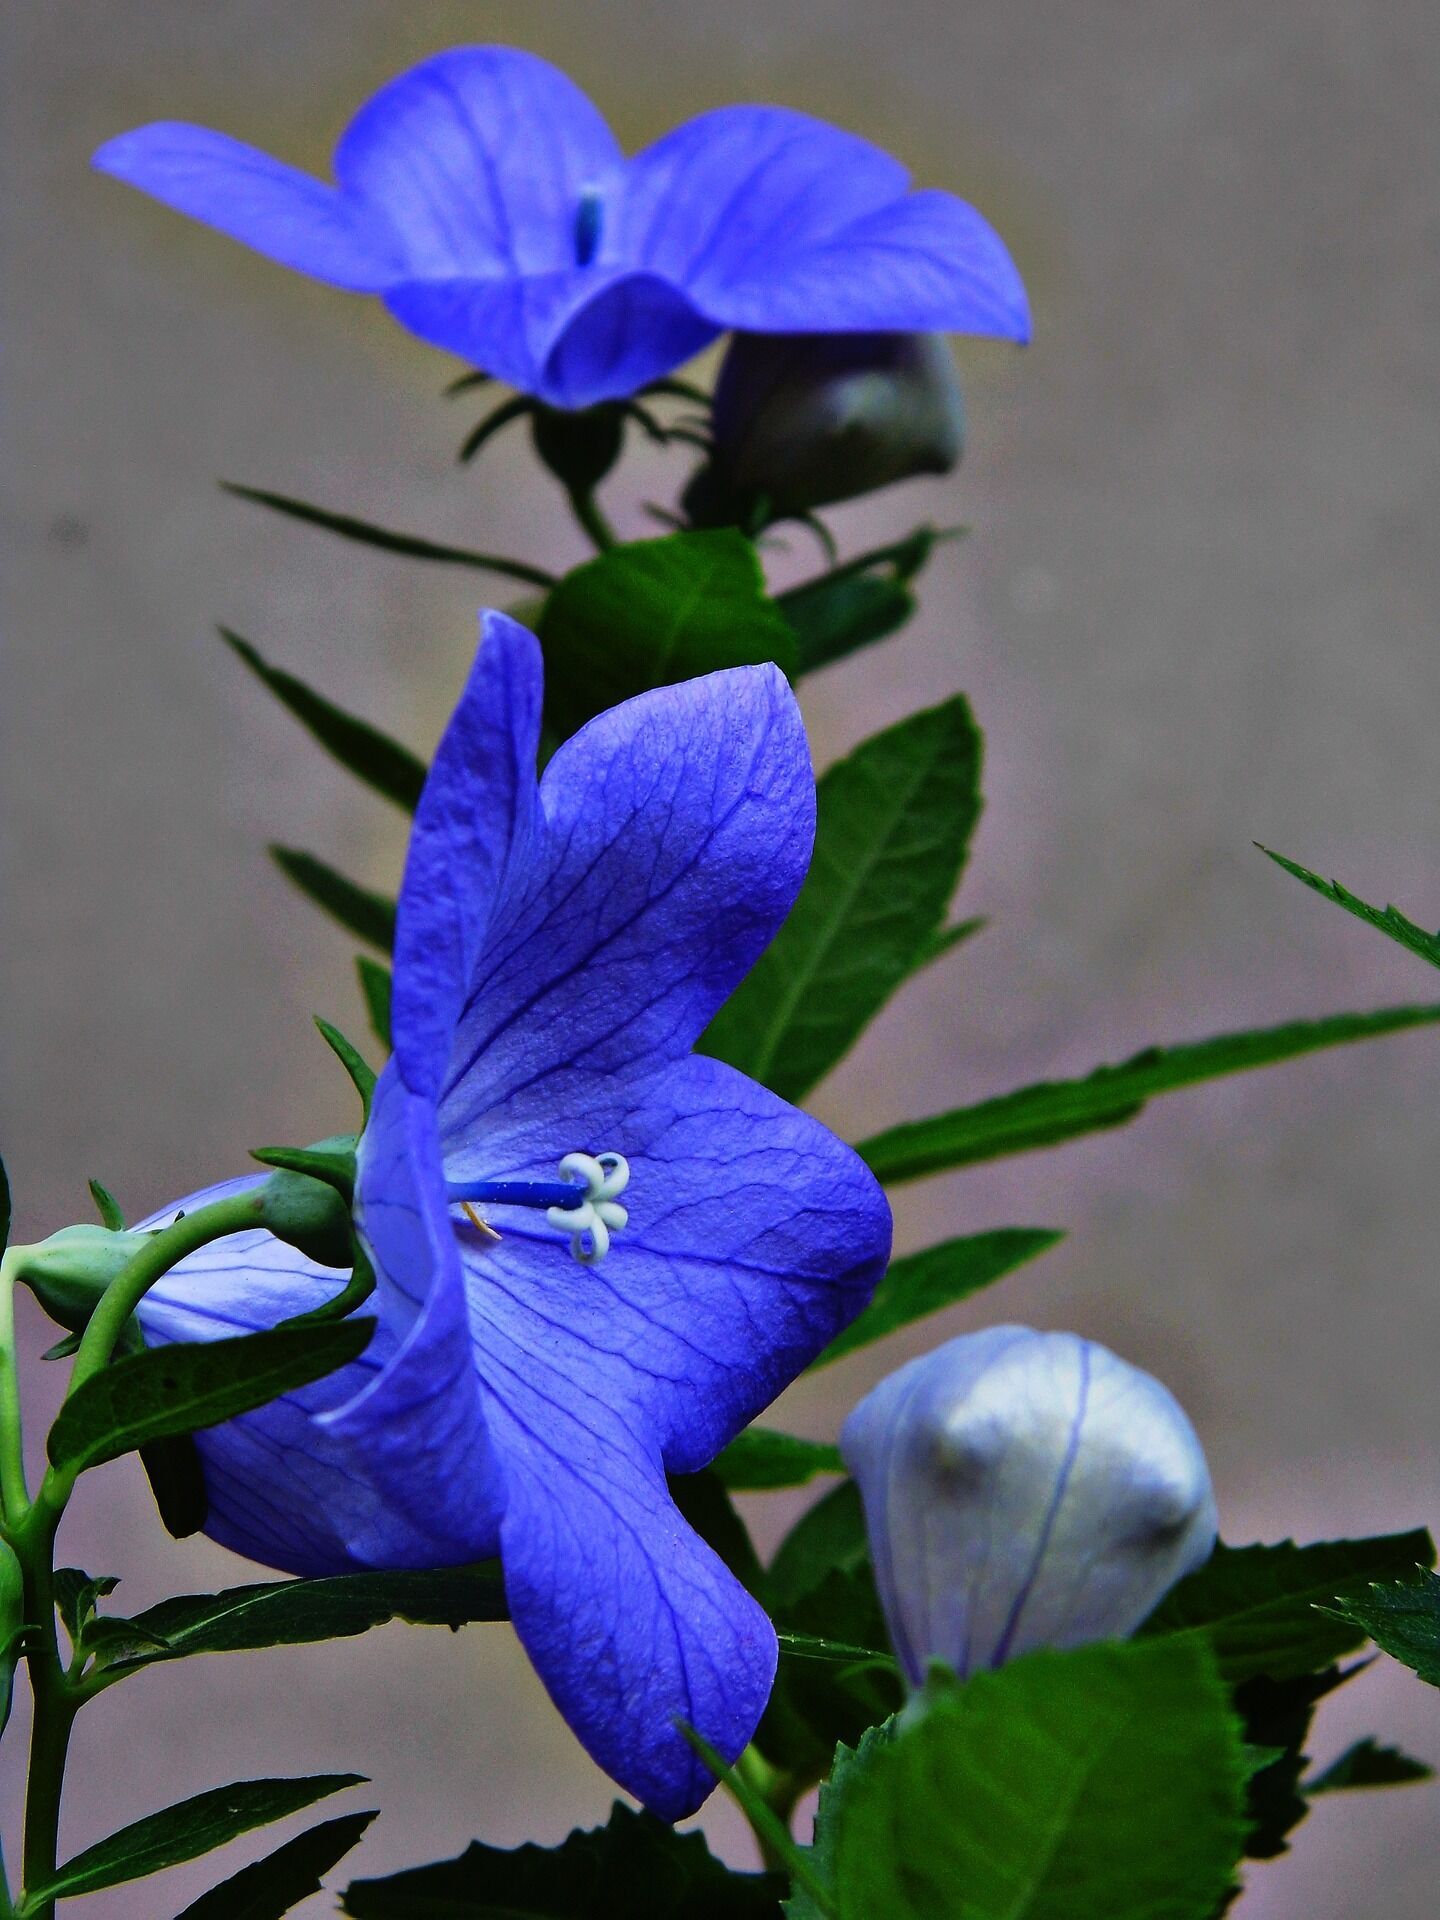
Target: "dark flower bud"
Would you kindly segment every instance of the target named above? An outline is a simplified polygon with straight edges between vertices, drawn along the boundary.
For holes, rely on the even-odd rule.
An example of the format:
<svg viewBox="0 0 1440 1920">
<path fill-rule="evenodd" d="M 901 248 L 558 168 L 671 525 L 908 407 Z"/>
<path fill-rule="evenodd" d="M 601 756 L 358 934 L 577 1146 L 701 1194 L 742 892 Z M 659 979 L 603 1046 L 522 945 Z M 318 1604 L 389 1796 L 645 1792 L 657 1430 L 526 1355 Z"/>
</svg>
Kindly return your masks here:
<svg viewBox="0 0 1440 1920">
<path fill-rule="evenodd" d="M 1040 1646 L 1062 1648 L 1132 1633 L 1174 1583 L 1209 1557 L 1216 1538 L 1215 1505 L 1205 1457 L 1186 1415 L 1163 1385 L 1099 1345 L 1073 1335 L 1002 1326 L 954 1340 L 889 1375 L 853 1410 L 842 1433 L 841 1450 L 860 1487 L 878 1585 L 897 1653 L 913 1685 L 922 1682 L 928 1661 L 941 1659 L 963 1675 Z"/>
<path fill-rule="evenodd" d="M 780 518 L 857 497 L 914 475 L 948 473 L 962 458 L 964 430 L 963 398 L 950 349 L 943 334 L 873 333 L 865 334 L 738 334 L 731 340 L 713 400 L 713 455 L 688 486 L 683 504 L 699 524 Z"/>
</svg>

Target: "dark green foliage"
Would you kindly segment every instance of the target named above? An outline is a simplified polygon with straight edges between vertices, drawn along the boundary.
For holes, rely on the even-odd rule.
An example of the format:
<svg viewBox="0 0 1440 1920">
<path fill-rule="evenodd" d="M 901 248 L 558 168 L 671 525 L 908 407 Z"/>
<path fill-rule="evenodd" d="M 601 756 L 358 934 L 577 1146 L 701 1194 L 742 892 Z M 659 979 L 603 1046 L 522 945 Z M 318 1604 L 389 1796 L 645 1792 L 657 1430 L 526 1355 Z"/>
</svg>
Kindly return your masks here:
<svg viewBox="0 0 1440 1920">
<path fill-rule="evenodd" d="M 1257 1674 L 1234 1689 L 1234 1704 L 1242 1722 L 1246 1744 L 1260 1759 L 1246 1785 L 1247 1858 L 1273 1859 L 1288 1849 L 1290 1834 L 1308 1812 L 1308 1802 L 1299 1784 L 1309 1763 L 1304 1748 L 1316 1705 L 1357 1670 L 1333 1668 L 1280 1680 Z"/>
<path fill-rule="evenodd" d="M 374 1323 L 365 1319 L 328 1326 L 278 1330 L 191 1345 L 173 1345 L 120 1358 L 84 1383 L 64 1404 L 47 1438 L 47 1452 L 52 1465 L 61 1472 L 79 1473 L 167 1435 L 185 1434 L 237 1416 L 324 1376 L 358 1358 L 369 1341 Z"/>
<path fill-rule="evenodd" d="M 967 703 L 959 696 L 871 737 L 818 782 L 816 848 L 805 886 L 778 936 L 702 1035 L 701 1047 L 793 1100 L 801 1099 L 839 1061 L 900 984 L 914 971 L 918 954 L 937 933 L 962 871 L 980 805 L 981 739 Z"/>
<path fill-rule="evenodd" d="M 1278 1063 L 1319 1050 L 1431 1024 L 1440 1019 L 1440 1005 L 1420 1005 L 1288 1023 L 1279 1027 L 1236 1033 L 1164 1049 L 1154 1046 L 1118 1065 L 1101 1067 L 1082 1079 L 1039 1084 L 934 1118 L 899 1125 L 860 1144 L 858 1149 L 880 1179 L 893 1183 L 1060 1143 L 1134 1119 L 1148 1099 L 1182 1087 Z"/>
<path fill-rule="evenodd" d="M 566 576 L 548 597 L 538 626 L 546 661 L 546 717 L 561 737 L 568 736 L 593 715 L 637 693 L 728 667 L 773 661 L 788 673 L 793 671 L 795 642 L 792 630 L 768 596 L 754 545 L 735 529 L 680 533 L 614 548 Z"/>
<path fill-rule="evenodd" d="M 419 1571 L 383 1571 L 240 1586 L 213 1594 L 175 1596 L 129 1619 L 106 1615 L 103 1631 L 89 1635 L 88 1642 L 112 1673 L 194 1654 L 229 1653 L 357 1636 L 392 1619 L 456 1629 L 465 1623 L 502 1621 L 508 1617 L 499 1563 L 483 1563 L 473 1567 Z"/>
<path fill-rule="evenodd" d="M 1339 1593 L 1361 1593 L 1369 1580 L 1413 1572 L 1417 1565 L 1432 1563 L 1436 1552 L 1427 1532 L 1417 1531 L 1398 1535 L 1297 1546 L 1292 1542 L 1236 1548 L 1219 1545 L 1210 1561 L 1177 1585 L 1139 1630 L 1143 1637 L 1182 1634 L 1205 1638 L 1214 1649 L 1223 1676 L 1233 1684 L 1260 1674 L 1279 1680 L 1314 1673 L 1360 1645 L 1368 1631 L 1351 1619 L 1319 1610 Z"/>
<path fill-rule="evenodd" d="M 71 1898 L 149 1875 L 207 1853 L 248 1831 L 283 1818 L 331 1794 L 362 1782 L 362 1775 L 340 1774 L 303 1778 L 244 1781 L 202 1793 L 122 1829 L 68 1861 L 46 1885 L 25 1889 L 32 1907 L 47 1899 Z"/>
<path fill-rule="evenodd" d="M 829 1893 L 823 1906 L 801 1887 L 786 1904 L 789 1920 L 934 1920 L 951 1915 L 986 1920 L 1208 1920 L 1225 1897 L 1244 1842 L 1243 1799 L 1247 1765 L 1238 1725 L 1206 1649 L 1193 1645 L 1128 1643 L 1032 1654 L 958 1684 L 940 1669 L 902 1715 L 865 1735 L 854 1753 L 843 1750 L 821 1798 L 812 1865 Z"/>
<path fill-rule="evenodd" d="M 978 1292 L 1060 1242 L 1064 1235 L 1058 1231 L 1042 1229 L 1003 1229 L 955 1239 L 893 1261 L 866 1309 L 812 1362 L 812 1370 L 825 1365 L 915 1321 Z"/>
<path fill-rule="evenodd" d="M 780 1898 L 784 1883 L 776 1876 L 732 1872 L 712 1856 L 699 1833 L 680 1834 L 647 1814 L 616 1804 L 606 1828 L 572 1833 L 561 1846 L 548 1850 L 529 1844 L 509 1851 L 474 1842 L 460 1858 L 379 1879 L 355 1881 L 345 1891 L 342 1910 L 354 1920 L 637 1920 L 780 1920 Z"/>
<path fill-rule="evenodd" d="M 268 850 L 280 869 L 299 890 L 349 932 L 387 952 L 393 948 L 396 910 L 394 901 L 360 886 L 312 854 L 273 843 Z"/>
<path fill-rule="evenodd" d="M 461 565 L 502 575 L 542 589 L 553 584 L 554 576 L 543 569 L 509 559 L 382 528 L 349 515 L 335 513 L 294 498 L 234 483 L 220 482 L 224 490 L 237 497 L 355 541 L 408 557 Z"/>
<path fill-rule="evenodd" d="M 1304 1791 L 1311 1796 L 1327 1792 L 1416 1783 L 1434 1778 L 1434 1769 L 1397 1749 L 1377 1743 L 1373 1737 L 1365 1737 L 1353 1744 L 1319 1774 L 1303 1782 Z"/>
<path fill-rule="evenodd" d="M 819 1474 L 845 1472 L 836 1447 L 767 1428 L 753 1427 L 741 1433 L 712 1463 L 712 1470 L 729 1491 L 766 1491 L 805 1484 Z"/>
<path fill-rule="evenodd" d="M 340 764 L 375 791 L 412 814 L 424 784 L 427 769 L 419 758 L 370 724 L 343 711 L 293 675 L 266 662 L 254 645 L 222 626 L 221 636 L 259 680 Z"/>
<path fill-rule="evenodd" d="M 922 527 L 904 540 L 862 553 L 812 580 L 806 581 L 777 595 L 777 603 L 796 633 L 798 675 L 834 662 L 897 631 L 914 614 L 916 602 L 911 583 L 927 563 L 935 545 L 958 531 Z"/>
<path fill-rule="evenodd" d="M 303 1900 L 321 1889 L 324 1875 L 356 1844 L 376 1814 L 367 1811 L 323 1822 L 285 1843 L 273 1853 L 249 1865 L 187 1906 L 176 1920 L 280 1920 Z"/>
<path fill-rule="evenodd" d="M 1373 1584 L 1337 1599 L 1334 1610 L 1340 1619 L 1412 1670 L 1431 1686 L 1440 1686 L 1440 1577 L 1426 1571 L 1414 1578 L 1416 1562 L 1429 1566 L 1433 1560 L 1433 1548 L 1429 1554 L 1414 1553 L 1408 1567 L 1382 1570 L 1412 1576 L 1387 1584 Z"/>
<path fill-rule="evenodd" d="M 0 1255 L 8 1248 L 12 1216 L 12 1199 L 8 1176 L 3 1159 L 0 1157 Z"/>
<path fill-rule="evenodd" d="M 777 1612 L 784 1617 L 834 1569 L 850 1572 L 868 1568 L 868 1549 L 863 1514 L 857 1486 L 848 1478 L 809 1508 L 782 1541 L 766 1573 L 767 1592 Z"/>
<path fill-rule="evenodd" d="M 1386 934 L 1390 938 L 1433 965 L 1440 966 L 1440 935 L 1429 932 L 1409 919 L 1391 904 L 1381 910 L 1363 901 L 1336 881 L 1326 881 L 1314 873 L 1270 849 L 1261 847 L 1262 851 L 1284 870 L 1326 899 Z"/>
</svg>

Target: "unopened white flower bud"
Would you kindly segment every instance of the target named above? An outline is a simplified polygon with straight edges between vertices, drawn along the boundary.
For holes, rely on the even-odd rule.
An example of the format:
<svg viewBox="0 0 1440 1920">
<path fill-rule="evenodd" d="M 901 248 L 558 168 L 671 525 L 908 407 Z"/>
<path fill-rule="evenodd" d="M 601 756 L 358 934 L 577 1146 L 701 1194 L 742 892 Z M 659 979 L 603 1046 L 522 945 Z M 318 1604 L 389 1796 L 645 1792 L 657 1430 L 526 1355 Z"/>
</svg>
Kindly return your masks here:
<svg viewBox="0 0 1440 1920">
<path fill-rule="evenodd" d="M 1216 1506 L 1203 1450 L 1183 1410 L 1164 1386 L 1103 1347 L 1074 1335 L 1003 1326 L 955 1339 L 888 1376 L 854 1409 L 843 1428 L 841 1451 L 860 1488 L 879 1590 L 897 1653 L 913 1685 L 922 1682 L 928 1660 L 942 1659 L 962 1675 L 1040 1646 L 1062 1648 L 1132 1633 L 1175 1582 L 1209 1558 L 1216 1538 Z"/>
<path fill-rule="evenodd" d="M 698 521 L 743 517 L 747 504 L 763 500 L 773 519 L 850 499 L 914 475 L 947 473 L 962 457 L 964 424 L 963 398 L 946 337 L 924 333 L 743 335 L 733 337 L 717 383 L 713 405 L 714 456 L 687 489 L 686 507 Z"/>
</svg>

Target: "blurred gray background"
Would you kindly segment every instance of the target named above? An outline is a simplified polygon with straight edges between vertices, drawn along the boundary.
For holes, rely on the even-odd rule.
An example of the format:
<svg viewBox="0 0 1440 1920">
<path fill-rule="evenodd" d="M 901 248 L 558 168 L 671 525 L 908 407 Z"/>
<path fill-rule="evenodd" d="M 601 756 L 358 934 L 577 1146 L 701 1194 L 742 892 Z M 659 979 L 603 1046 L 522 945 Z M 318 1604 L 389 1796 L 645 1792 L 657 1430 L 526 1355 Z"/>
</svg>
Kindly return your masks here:
<svg viewBox="0 0 1440 1920">
<path fill-rule="evenodd" d="M 823 1117 L 852 1134 L 1170 1038 L 1440 993 L 1427 969 L 1306 894 L 1251 850 L 1255 838 L 1440 922 L 1436 598 L 1440 43 L 1423 0 L 1162 0 L 898 2 L 887 11 L 848 0 L 525 0 L 525 5 L 355 0 L 72 0 L 7 10 L 4 32 L 4 591 L 0 761 L 0 1129 L 27 1238 L 84 1214 L 84 1177 L 101 1174 L 135 1213 L 244 1166 L 250 1144 L 327 1133 L 349 1113 L 310 1012 L 360 1028 L 348 943 L 287 891 L 262 852 L 271 837 L 311 847 L 380 886 L 397 876 L 402 822 L 331 769 L 214 640 L 217 618 L 426 751 L 461 680 L 485 581 L 353 549 L 220 496 L 217 475 L 276 487 L 413 529 L 563 564 L 583 550 L 517 438 L 462 474 L 452 452 L 473 415 L 438 397 L 455 364 L 397 331 L 377 306 L 308 284 L 86 171 L 99 139 L 156 116 L 212 123 L 320 171 L 347 112 L 398 67 L 447 43 L 506 39 L 556 58 L 596 95 L 631 146 L 711 103 L 773 98 L 846 122 L 981 205 L 1011 241 L 1035 299 L 1036 344 L 1024 354 L 962 341 L 973 445 L 963 471 L 838 517 L 850 542 L 938 516 L 974 530 L 934 563 L 922 618 L 902 637 L 805 689 L 818 763 L 916 704 L 965 687 L 988 732 L 987 808 L 962 903 L 992 928 L 904 993 L 822 1095 Z M 1069 1227 L 1065 1246 L 978 1303 L 792 1393 L 782 1417 L 823 1437 L 873 1378 L 923 1343 L 1002 1315 L 1090 1331 L 1168 1380 L 1203 1432 L 1231 1539 L 1325 1536 L 1436 1520 L 1437 1037 L 1419 1033 L 1169 1099 L 1121 1134 L 904 1191 L 900 1243 L 1011 1222 Z M 356 1766 L 374 1777 L 379 1821 L 356 1861 L 374 1872 L 458 1851 L 473 1834 L 508 1845 L 602 1818 L 611 1793 L 557 1721 L 505 1630 L 389 1630 L 339 1647 L 187 1663 L 117 1690 L 81 1722 L 66 1851 L 177 1796 L 245 1774 Z M 1307 1821 L 1289 1858 L 1253 1872 L 1244 1915 L 1428 1920 L 1435 1910 L 1435 1788 L 1333 1799 Z M 124 1576 L 130 1605 L 252 1572 L 208 1544 L 167 1542 L 128 1463 L 89 1480 L 62 1542 L 66 1559 Z M 1437 1697 L 1384 1663 L 1322 1712 L 1319 1756 L 1370 1730 L 1440 1762 Z M 90 1903 L 97 1920 L 154 1920 L 223 1874 L 215 1859 Z M 637 454 L 609 491 L 614 508 L 677 486 L 684 469 Z M 737 1860 L 747 1840 L 720 1807 L 704 1823 Z M 0 1809 L 14 1832 L 17 1741 L 9 1740 Z M 795 1509 L 756 1502 L 768 1538 Z"/>
</svg>

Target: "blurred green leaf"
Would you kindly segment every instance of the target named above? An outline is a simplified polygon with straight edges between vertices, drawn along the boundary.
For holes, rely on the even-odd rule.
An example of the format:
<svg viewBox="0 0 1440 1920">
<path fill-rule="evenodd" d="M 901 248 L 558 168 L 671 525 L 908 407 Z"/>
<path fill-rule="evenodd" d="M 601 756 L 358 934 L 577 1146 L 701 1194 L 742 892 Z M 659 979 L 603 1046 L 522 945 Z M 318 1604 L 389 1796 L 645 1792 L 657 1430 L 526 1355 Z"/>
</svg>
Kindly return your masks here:
<svg viewBox="0 0 1440 1920">
<path fill-rule="evenodd" d="M 1300 1782 L 1310 1762 L 1304 1750 L 1317 1704 L 1356 1672 L 1331 1666 L 1324 1671 L 1278 1680 L 1255 1674 L 1234 1689 L 1233 1699 L 1254 1764 L 1246 1788 L 1247 1858 L 1274 1859 L 1288 1850 L 1289 1836 L 1310 1810 Z"/>
<path fill-rule="evenodd" d="M 981 739 L 967 703 L 959 696 L 875 735 L 826 772 L 818 783 L 816 847 L 807 879 L 779 934 L 706 1030 L 699 1046 L 793 1101 L 801 1099 L 839 1061 L 915 965 L 917 955 L 935 935 L 960 877 L 980 807 Z"/>
<path fill-rule="evenodd" d="M 1278 1063 L 1313 1052 L 1440 1022 L 1440 1005 L 1431 1004 L 1340 1015 L 1231 1034 L 1169 1048 L 1151 1047 L 1118 1065 L 1100 1067 L 1084 1078 L 1039 1084 L 925 1120 L 900 1124 L 859 1144 L 858 1150 L 880 1180 L 895 1183 L 1056 1144 L 1130 1121 L 1150 1098 L 1179 1088 Z"/>
<path fill-rule="evenodd" d="M 734 528 L 715 531 L 684 532 L 618 546 L 567 575 L 548 597 L 538 626 L 546 661 L 546 717 L 562 736 L 570 734 L 596 713 L 638 693 L 728 667 L 772 661 L 793 674 L 796 643 L 791 628 L 768 596 L 754 545 Z"/>
<path fill-rule="evenodd" d="M 549 1850 L 530 1844 L 509 1851 L 474 1842 L 459 1858 L 381 1878 L 353 1881 L 343 1896 L 343 1912 L 354 1920 L 559 1920 L 563 1916 L 583 1916 L 585 1920 L 780 1920 L 780 1896 L 785 1883 L 777 1876 L 733 1872 L 710 1854 L 701 1833 L 679 1833 L 650 1815 L 616 1804 L 606 1828 L 572 1832 L 560 1846 Z"/>
<path fill-rule="evenodd" d="M 766 1592 L 777 1616 L 792 1619 L 800 1601 L 822 1583 L 833 1570 L 851 1573 L 863 1570 L 869 1578 L 868 1547 L 864 1519 L 857 1487 L 848 1479 L 822 1497 L 804 1513 L 781 1542 L 765 1574 Z"/>
<path fill-rule="evenodd" d="M 392 982 L 389 970 L 367 955 L 358 955 L 356 959 L 357 974 L 372 1033 L 388 1053 L 391 1047 L 391 996 Z"/>
<path fill-rule="evenodd" d="M 828 1891 L 835 1920 L 932 1920 L 950 1914 L 981 1920 L 1209 1920 L 1224 1899 L 1243 1845 L 1242 1804 L 1248 1765 L 1226 1694 L 1203 1647 L 1132 1643 L 1033 1653 L 960 1684 L 939 1672 L 898 1718 L 866 1734 L 855 1751 L 842 1750 L 820 1800 L 812 1865 Z M 788 1920 L 814 1920 L 826 1911 L 801 1887 L 786 1904 Z"/>
<path fill-rule="evenodd" d="M 238 1782 L 202 1793 L 124 1828 L 81 1853 L 58 1869 L 52 1880 L 26 1889 L 27 1907 L 32 1908 L 48 1900 L 71 1898 L 137 1879 L 203 1855 L 246 1832 L 285 1817 L 329 1795 L 362 1782 L 362 1775 L 329 1774 L 293 1779 L 273 1778 Z"/>
<path fill-rule="evenodd" d="M 363 888 L 315 856 L 299 850 L 272 843 L 268 851 L 289 880 L 313 902 L 349 932 L 387 952 L 394 946 L 396 904 L 386 897 Z"/>
<path fill-rule="evenodd" d="M 916 608 L 916 597 L 907 586 L 895 580 L 864 575 L 836 578 L 827 575 L 778 595 L 776 602 L 795 631 L 797 677 L 839 660 L 898 631 L 910 619 Z"/>
<path fill-rule="evenodd" d="M 322 1889 L 323 1878 L 357 1843 L 376 1814 L 368 1811 L 327 1820 L 286 1842 L 272 1854 L 250 1864 L 188 1905 L 176 1920 L 281 1920 L 301 1901 Z"/>
<path fill-rule="evenodd" d="M 1385 934 L 1390 938 L 1433 965 L 1440 966 L 1440 936 L 1429 932 L 1410 920 L 1391 904 L 1381 910 L 1365 902 L 1335 881 L 1326 881 L 1314 873 L 1268 848 L 1260 846 L 1260 850 L 1285 871 L 1328 900 Z"/>
<path fill-rule="evenodd" d="M 508 1618 L 500 1567 L 492 1561 L 471 1567 L 417 1571 L 383 1571 L 245 1585 L 210 1594 L 175 1596 L 127 1620 L 112 1616 L 115 1631 L 109 1635 L 106 1665 L 128 1669 L 197 1654 L 231 1653 L 356 1636 L 394 1619 L 455 1629 L 469 1623 L 502 1621 Z"/>
<path fill-rule="evenodd" d="M 1361 1644 L 1369 1631 L 1347 1614 L 1344 1618 L 1319 1610 L 1339 1594 L 1360 1594 L 1373 1579 L 1409 1574 L 1435 1560 L 1435 1549 L 1428 1533 L 1418 1530 L 1396 1535 L 1298 1545 L 1290 1541 L 1236 1548 L 1218 1545 L 1212 1559 L 1173 1588 L 1139 1630 L 1141 1637 L 1172 1636 L 1203 1637 L 1213 1646 L 1222 1675 L 1232 1684 L 1262 1674 L 1281 1680 L 1318 1671 Z"/>
<path fill-rule="evenodd" d="M 845 1472 L 837 1447 L 766 1428 L 752 1427 L 739 1434 L 712 1463 L 712 1469 L 729 1491 L 767 1491 L 804 1484 L 819 1474 Z"/>
<path fill-rule="evenodd" d="M 359 1357 L 369 1341 L 375 1322 L 360 1319 L 335 1325 L 271 1331 L 195 1344 L 165 1346 L 118 1359 L 85 1382 L 64 1404 L 47 1438 L 48 1457 L 58 1472 L 77 1474 L 167 1435 L 184 1434 L 227 1420 L 324 1376 Z"/>
<path fill-rule="evenodd" d="M 554 576 L 543 569 L 514 560 L 386 529 L 351 516 L 336 513 L 285 495 L 224 481 L 221 488 L 234 496 L 350 539 L 407 557 L 456 564 L 501 575 L 542 589 L 553 584 Z"/>
<path fill-rule="evenodd" d="M 304 727 L 342 766 L 401 809 L 414 813 L 428 771 L 423 762 L 408 749 L 364 721 L 349 714 L 321 696 L 294 675 L 269 664 L 252 644 L 223 626 L 219 630 L 222 637 L 242 661 Z"/>
<path fill-rule="evenodd" d="M 1065 1236 L 1055 1229 L 1001 1229 L 956 1239 L 893 1261 L 865 1310 L 820 1353 L 810 1370 L 822 1367 L 932 1313 L 973 1295 L 1057 1244 Z"/>
<path fill-rule="evenodd" d="M 1303 1783 L 1305 1792 L 1311 1796 L 1327 1792 L 1415 1783 L 1434 1778 L 1434 1769 L 1393 1747 L 1379 1744 L 1373 1737 L 1366 1737 L 1354 1743 L 1321 1772 Z"/>
<path fill-rule="evenodd" d="M 1434 1559 L 1433 1547 L 1429 1553 L 1412 1552 L 1409 1566 L 1374 1570 L 1378 1573 L 1411 1576 L 1386 1584 L 1376 1583 L 1336 1598 L 1332 1612 L 1432 1686 L 1440 1686 L 1440 1578 L 1427 1571 L 1414 1578 L 1416 1561 L 1428 1566 Z M 1416 1540 L 1429 1537 L 1413 1535 L 1399 1538 Z"/>
</svg>

